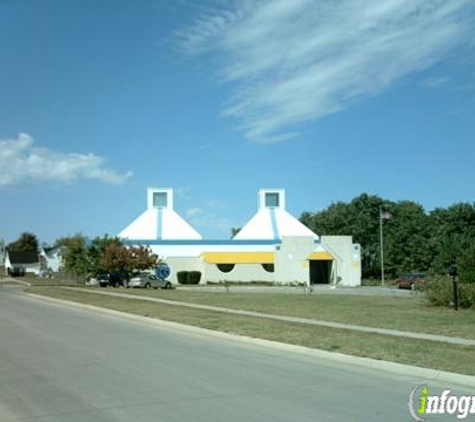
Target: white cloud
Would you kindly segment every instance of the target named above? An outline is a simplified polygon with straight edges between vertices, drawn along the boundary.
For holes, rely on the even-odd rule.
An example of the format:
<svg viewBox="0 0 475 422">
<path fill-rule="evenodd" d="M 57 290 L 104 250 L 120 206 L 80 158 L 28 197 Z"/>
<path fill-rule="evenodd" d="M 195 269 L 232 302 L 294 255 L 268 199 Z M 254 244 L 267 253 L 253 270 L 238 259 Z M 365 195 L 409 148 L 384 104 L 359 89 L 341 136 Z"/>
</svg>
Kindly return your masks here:
<svg viewBox="0 0 475 422">
<path fill-rule="evenodd" d="M 448 83 L 449 82 L 449 78 L 445 77 L 431 77 L 424 79 L 421 83 L 422 86 L 428 88 L 437 88 L 442 86 Z"/>
<path fill-rule="evenodd" d="M 275 142 L 295 137 L 304 124 L 344 109 L 356 101 L 380 93 L 405 76 L 424 70 L 448 55 L 456 45 L 470 41 L 473 35 L 473 0 L 344 0 L 340 1 L 316 0 L 248 0 L 213 9 L 199 17 L 194 23 L 176 33 L 177 42 L 184 52 L 192 57 L 204 54 L 218 62 L 219 77 L 222 81 L 231 82 L 236 90 L 223 114 L 237 119 L 247 138 L 262 142 Z"/>
<path fill-rule="evenodd" d="M 174 189 L 174 193 L 179 197 L 186 200 L 191 199 L 192 199 L 192 197 L 190 189 L 187 187 L 179 187 Z"/>
<path fill-rule="evenodd" d="M 64 153 L 36 146 L 32 137 L 25 133 L 20 133 L 17 139 L 0 139 L 0 186 L 16 185 L 27 182 L 47 182 L 66 183 L 75 181 L 81 178 L 95 180 L 105 183 L 114 184 L 122 183 L 131 176 L 131 172 L 121 174 L 105 166 L 106 160 L 102 157 L 92 154 Z"/>
</svg>

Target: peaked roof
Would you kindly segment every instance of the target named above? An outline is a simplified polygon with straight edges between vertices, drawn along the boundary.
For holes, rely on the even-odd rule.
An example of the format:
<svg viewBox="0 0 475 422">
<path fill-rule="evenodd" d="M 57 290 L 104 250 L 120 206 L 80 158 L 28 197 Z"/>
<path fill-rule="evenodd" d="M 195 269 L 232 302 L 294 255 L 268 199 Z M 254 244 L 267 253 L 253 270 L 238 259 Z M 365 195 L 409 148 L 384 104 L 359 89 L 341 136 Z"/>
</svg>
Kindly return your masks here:
<svg viewBox="0 0 475 422">
<path fill-rule="evenodd" d="M 258 211 L 240 231 L 234 238 L 236 240 L 265 239 L 281 239 L 286 236 L 308 236 L 318 240 L 318 236 L 293 216 L 285 210 L 285 191 L 281 189 L 261 189 L 258 195 Z"/>
<path fill-rule="evenodd" d="M 128 226 L 119 233 L 120 238 L 135 240 L 196 240 L 203 239 L 201 235 L 187 222 L 177 213 L 173 209 L 173 191 L 170 189 L 162 189 L 148 188 L 148 209 L 144 212 Z"/>
<path fill-rule="evenodd" d="M 34 264 L 39 262 L 39 257 L 38 253 L 34 252 L 12 251 L 8 251 L 8 255 L 10 262 L 12 265 L 17 264 Z"/>
</svg>

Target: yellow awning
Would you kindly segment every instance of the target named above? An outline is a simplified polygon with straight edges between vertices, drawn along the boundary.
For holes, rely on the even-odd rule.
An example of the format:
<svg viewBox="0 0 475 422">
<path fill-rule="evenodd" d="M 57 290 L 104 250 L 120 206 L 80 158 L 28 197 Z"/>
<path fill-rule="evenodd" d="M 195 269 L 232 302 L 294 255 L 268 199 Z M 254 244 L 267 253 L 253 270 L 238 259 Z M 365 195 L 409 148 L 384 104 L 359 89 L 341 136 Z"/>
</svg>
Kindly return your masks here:
<svg viewBox="0 0 475 422">
<path fill-rule="evenodd" d="M 274 252 L 206 252 L 202 254 L 202 256 L 205 262 L 209 263 L 220 264 L 233 264 L 242 263 L 249 264 L 253 263 L 262 264 L 270 264 L 274 263 Z"/>
<path fill-rule="evenodd" d="M 333 260 L 333 256 L 328 252 L 313 252 L 306 258 L 309 260 Z"/>
</svg>

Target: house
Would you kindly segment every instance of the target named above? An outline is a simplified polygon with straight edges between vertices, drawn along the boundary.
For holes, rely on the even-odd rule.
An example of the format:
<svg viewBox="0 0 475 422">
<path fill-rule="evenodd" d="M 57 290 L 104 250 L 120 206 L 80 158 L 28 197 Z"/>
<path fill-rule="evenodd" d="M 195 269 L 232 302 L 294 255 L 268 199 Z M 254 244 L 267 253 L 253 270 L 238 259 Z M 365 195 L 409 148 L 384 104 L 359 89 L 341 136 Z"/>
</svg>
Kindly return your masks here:
<svg viewBox="0 0 475 422">
<path fill-rule="evenodd" d="M 264 281 L 279 284 L 328 284 L 350 286 L 357 286 L 361 284 L 361 256 L 360 245 L 352 243 L 352 236 L 319 236 L 286 211 L 286 197 L 284 189 L 261 189 L 258 193 L 258 208 L 256 213 L 242 229 L 231 240 L 204 240 L 199 233 L 174 210 L 173 189 L 149 188 L 147 192 L 147 210 L 117 235 L 126 243 L 132 245 L 147 245 L 170 267 L 169 281 L 177 283 L 176 273 L 180 271 L 200 271 L 202 275 L 201 282 L 241 282 Z"/>
<path fill-rule="evenodd" d="M 4 259 L 4 263 L 5 271 L 7 275 L 11 273 L 15 269 L 23 269 L 26 273 L 30 273 L 38 275 L 40 272 L 41 265 L 40 264 L 40 258 L 39 254 L 35 252 L 11 251 L 7 248 Z"/>
<path fill-rule="evenodd" d="M 49 271 L 55 272 L 59 272 L 63 265 L 61 250 L 61 246 L 53 246 L 55 247 L 41 248 L 40 251 L 40 256 L 43 261 L 45 269 Z"/>
</svg>

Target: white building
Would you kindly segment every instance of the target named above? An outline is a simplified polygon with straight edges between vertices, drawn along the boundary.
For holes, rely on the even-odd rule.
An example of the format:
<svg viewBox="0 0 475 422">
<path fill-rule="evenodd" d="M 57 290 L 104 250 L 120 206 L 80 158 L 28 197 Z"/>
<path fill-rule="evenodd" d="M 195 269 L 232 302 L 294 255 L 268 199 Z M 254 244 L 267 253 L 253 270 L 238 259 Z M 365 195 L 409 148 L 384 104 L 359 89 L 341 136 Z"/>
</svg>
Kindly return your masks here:
<svg viewBox="0 0 475 422">
<path fill-rule="evenodd" d="M 57 246 L 44 249 L 46 248 L 40 247 L 40 256 L 44 264 L 44 269 L 53 272 L 59 272 L 63 266 L 63 262 L 61 250 L 61 246 Z"/>
<path fill-rule="evenodd" d="M 348 286 L 359 286 L 361 281 L 360 246 L 352 242 L 351 236 L 318 236 L 286 211 L 285 191 L 281 189 L 261 189 L 258 194 L 258 211 L 232 240 L 204 240 L 196 230 L 173 210 L 173 189 L 149 188 L 147 194 L 147 210 L 127 227 L 119 233 L 119 237 L 131 245 L 148 245 L 172 270 L 170 280 L 177 284 L 176 272 L 181 271 L 198 271 L 202 273 L 201 283 L 210 282 L 241 282 L 264 281 L 279 284 L 336 284 Z"/>
<path fill-rule="evenodd" d="M 37 252 L 27 252 L 11 251 L 7 248 L 5 253 L 4 258 L 3 264 L 5 268 L 5 274 L 7 275 L 15 269 L 22 269 L 26 273 L 38 275 L 40 272 L 41 267 L 39 255 Z"/>
</svg>

